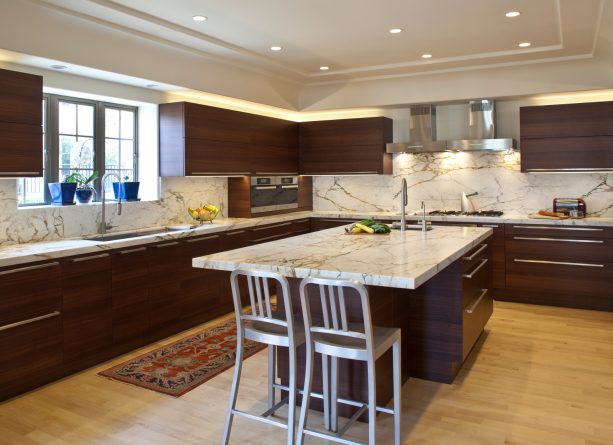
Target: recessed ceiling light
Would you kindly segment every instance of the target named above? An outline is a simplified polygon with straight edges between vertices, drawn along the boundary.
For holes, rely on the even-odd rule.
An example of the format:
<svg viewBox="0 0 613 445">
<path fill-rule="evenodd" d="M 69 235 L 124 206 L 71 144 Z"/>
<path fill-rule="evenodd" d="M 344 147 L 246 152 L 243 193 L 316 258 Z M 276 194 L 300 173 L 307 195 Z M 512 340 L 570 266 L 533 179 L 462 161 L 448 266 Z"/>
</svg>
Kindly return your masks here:
<svg viewBox="0 0 613 445">
<path fill-rule="evenodd" d="M 319 69 L 323 71 L 326 71 L 330 69 L 329 66 L 320 66 L 320 68 Z"/>
<path fill-rule="evenodd" d="M 393 28 L 389 30 L 390 33 L 395 34 L 401 33 L 403 30 L 400 28 Z"/>
<path fill-rule="evenodd" d="M 510 11 L 505 14 L 506 17 L 511 18 L 517 17 L 522 14 L 521 13 L 520 11 Z"/>
<path fill-rule="evenodd" d="M 282 47 L 280 46 L 271 46 L 270 49 L 272 51 L 281 51 L 282 49 Z"/>
<path fill-rule="evenodd" d="M 521 42 L 523 43 L 519 43 L 518 46 L 522 48 L 526 48 L 531 46 L 531 43 L 529 42 Z"/>
<path fill-rule="evenodd" d="M 192 17 L 193 20 L 197 22 L 202 22 L 207 20 L 207 17 L 202 15 L 196 15 Z"/>
<path fill-rule="evenodd" d="M 49 66 L 53 69 L 58 70 L 63 70 L 67 69 L 67 66 L 56 64 L 57 65 L 53 65 Z"/>
<path fill-rule="evenodd" d="M 431 54 L 423 54 L 421 57 L 424 59 L 428 59 L 433 57 L 433 55 Z"/>
</svg>

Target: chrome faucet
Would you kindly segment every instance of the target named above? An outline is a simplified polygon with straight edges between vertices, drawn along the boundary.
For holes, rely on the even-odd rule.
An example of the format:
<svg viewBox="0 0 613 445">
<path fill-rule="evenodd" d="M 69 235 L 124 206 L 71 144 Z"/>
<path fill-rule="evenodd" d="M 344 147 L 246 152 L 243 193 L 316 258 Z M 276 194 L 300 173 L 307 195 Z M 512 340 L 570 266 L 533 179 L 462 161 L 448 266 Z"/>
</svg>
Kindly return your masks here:
<svg viewBox="0 0 613 445">
<path fill-rule="evenodd" d="M 421 201 L 422 218 L 421 225 L 421 229 L 424 234 L 427 230 L 426 217 L 426 206 L 424 201 Z"/>
<path fill-rule="evenodd" d="M 401 197 L 400 220 L 400 230 L 405 232 L 406 228 L 406 208 L 408 199 L 407 184 L 406 180 L 404 177 L 402 180 L 400 193 Z"/>
<path fill-rule="evenodd" d="M 117 174 L 113 173 L 107 173 L 102 177 L 101 186 L 101 192 L 102 196 L 101 201 L 102 206 L 101 211 L 101 220 L 99 226 L 99 234 L 104 235 L 107 230 L 115 227 L 106 223 L 105 206 L 106 197 L 105 194 L 105 181 L 107 177 L 112 176 L 116 177 L 120 185 L 121 183 L 121 178 Z M 121 215 L 122 208 L 121 201 L 121 195 L 119 194 L 117 205 L 117 215 Z"/>
</svg>

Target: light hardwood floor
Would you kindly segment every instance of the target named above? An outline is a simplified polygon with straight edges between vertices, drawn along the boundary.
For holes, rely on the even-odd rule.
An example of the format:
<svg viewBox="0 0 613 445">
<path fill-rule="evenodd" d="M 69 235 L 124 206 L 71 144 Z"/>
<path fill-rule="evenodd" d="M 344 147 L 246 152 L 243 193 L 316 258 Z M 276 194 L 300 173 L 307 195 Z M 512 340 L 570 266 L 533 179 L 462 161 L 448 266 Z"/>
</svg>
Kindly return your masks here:
<svg viewBox="0 0 613 445">
<path fill-rule="evenodd" d="M 586 311 L 496 302 L 493 318 L 454 383 L 450 386 L 411 378 L 403 388 L 403 444 L 473 445 L 521 444 L 566 445 L 613 445 L 613 313 Z M 177 399 L 99 377 L 96 372 L 155 347 L 148 347 L 6 402 L 0 404 L 0 444 L 31 445 L 90 445 L 144 445 L 219 444 L 232 372 L 226 372 Z M 239 408 L 263 410 L 265 401 L 266 355 L 264 351 L 245 361 Z M 285 443 L 284 430 L 237 418 L 231 436 L 231 444 L 277 445 Z M 379 444 L 392 444 L 392 419 L 384 415 L 378 418 Z M 360 425 L 351 430 L 351 436 L 365 438 L 365 429 Z M 317 438 L 307 438 L 307 444 L 322 444 Z M 309 419 L 315 424 L 322 419 L 316 415 Z M 187 334 L 183 333 L 164 342 L 170 342 Z"/>
</svg>

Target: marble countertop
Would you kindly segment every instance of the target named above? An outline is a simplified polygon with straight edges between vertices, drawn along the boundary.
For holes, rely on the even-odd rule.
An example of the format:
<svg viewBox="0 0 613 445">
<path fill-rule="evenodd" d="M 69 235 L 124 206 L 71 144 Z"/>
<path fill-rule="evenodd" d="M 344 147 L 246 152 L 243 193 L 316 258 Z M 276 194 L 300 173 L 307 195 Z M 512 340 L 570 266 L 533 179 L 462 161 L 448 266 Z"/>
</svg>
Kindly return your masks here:
<svg viewBox="0 0 613 445">
<path fill-rule="evenodd" d="M 68 239 L 55 241 L 18 244 L 0 247 L 0 268 L 76 255 L 101 252 L 122 248 L 146 244 L 246 228 L 295 220 L 312 216 L 326 218 L 367 218 L 372 217 L 385 221 L 399 220 L 399 213 L 312 212 L 306 211 L 273 216 L 256 218 L 236 218 L 218 219 L 212 224 L 206 224 L 191 230 L 180 230 L 154 234 L 149 233 L 161 227 L 146 228 L 142 230 L 142 236 L 107 242 L 99 242 L 82 239 Z M 511 223 L 550 225 L 605 226 L 613 227 L 613 218 L 603 218 L 589 217 L 584 219 L 570 220 L 551 220 L 531 219 L 526 216 L 506 214 L 499 218 L 485 217 L 451 216 L 427 216 L 428 221 L 439 221 L 500 224 Z M 417 220 L 417 215 L 406 216 L 408 220 Z"/>
<path fill-rule="evenodd" d="M 425 233 L 418 231 L 394 231 L 385 235 L 346 235 L 343 226 L 271 242 L 196 258 L 192 261 L 194 267 L 222 270 L 233 270 L 238 267 L 247 269 L 278 272 L 284 276 L 302 278 L 313 276 L 337 279 L 355 280 L 367 285 L 415 289 L 443 269 L 493 234 L 491 228 L 461 227 L 445 227 L 441 226 Z"/>
</svg>

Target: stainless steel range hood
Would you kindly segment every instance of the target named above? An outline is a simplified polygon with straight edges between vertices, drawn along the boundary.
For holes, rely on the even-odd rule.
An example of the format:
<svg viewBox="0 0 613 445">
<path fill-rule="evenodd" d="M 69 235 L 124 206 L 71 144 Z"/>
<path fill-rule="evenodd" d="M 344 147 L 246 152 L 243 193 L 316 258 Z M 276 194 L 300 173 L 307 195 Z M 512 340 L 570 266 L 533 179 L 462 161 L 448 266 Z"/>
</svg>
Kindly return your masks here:
<svg viewBox="0 0 613 445">
<path fill-rule="evenodd" d="M 502 151 L 516 148 L 516 141 L 510 138 L 495 138 L 495 113 L 494 101 L 490 100 L 469 101 L 468 126 L 468 133 L 469 139 L 437 140 L 436 129 L 436 106 L 430 105 L 410 106 L 410 141 L 405 143 L 386 143 L 386 152 L 391 153 L 420 153 L 450 151 Z"/>
</svg>

